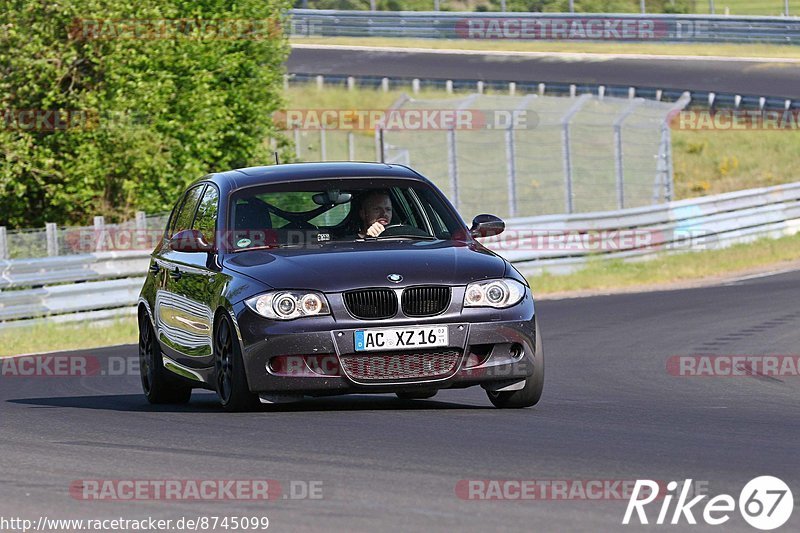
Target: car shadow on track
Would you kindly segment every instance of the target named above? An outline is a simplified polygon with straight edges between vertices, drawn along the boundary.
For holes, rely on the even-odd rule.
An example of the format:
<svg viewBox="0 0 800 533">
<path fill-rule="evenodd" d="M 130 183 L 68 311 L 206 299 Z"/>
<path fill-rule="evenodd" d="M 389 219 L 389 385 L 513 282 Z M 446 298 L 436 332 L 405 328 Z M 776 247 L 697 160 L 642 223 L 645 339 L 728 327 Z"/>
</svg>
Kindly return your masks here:
<svg viewBox="0 0 800 533">
<path fill-rule="evenodd" d="M 254 412 L 271 413 L 292 412 L 337 411 L 377 411 L 444 410 L 468 410 L 495 409 L 490 405 L 473 405 L 434 400 L 403 400 L 387 395 L 352 395 L 335 397 L 311 398 L 289 403 L 260 405 Z M 166 412 L 201 413 L 224 412 L 214 394 L 194 394 L 189 404 L 179 405 L 149 405 L 141 394 L 76 396 L 12 399 L 5 400 L 10 403 L 30 406 L 34 408 L 71 408 L 126 412 Z"/>
</svg>

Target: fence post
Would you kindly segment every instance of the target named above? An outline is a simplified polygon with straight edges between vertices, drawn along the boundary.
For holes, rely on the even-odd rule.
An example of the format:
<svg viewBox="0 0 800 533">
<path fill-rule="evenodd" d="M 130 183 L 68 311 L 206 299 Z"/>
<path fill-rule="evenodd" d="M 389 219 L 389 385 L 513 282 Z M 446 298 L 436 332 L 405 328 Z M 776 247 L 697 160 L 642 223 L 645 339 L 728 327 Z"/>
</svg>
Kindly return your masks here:
<svg viewBox="0 0 800 533">
<path fill-rule="evenodd" d="M 348 158 L 351 162 L 355 160 L 355 147 L 354 134 L 351 130 L 347 135 L 348 153 Z"/>
<path fill-rule="evenodd" d="M 563 162 L 565 182 L 565 204 L 567 213 L 572 214 L 574 209 L 573 200 L 573 175 L 569 123 L 572 118 L 592 95 L 588 94 L 583 94 L 577 98 L 575 102 L 567 111 L 561 120 L 562 134 L 562 144 Z"/>
<path fill-rule="evenodd" d="M 456 142 L 455 129 L 450 127 L 447 131 L 448 161 L 448 171 L 450 183 L 450 187 L 452 202 L 458 212 L 459 209 L 458 178 L 458 172 L 456 146 Z"/>
<path fill-rule="evenodd" d="M 321 161 L 327 161 L 327 156 L 326 135 L 326 131 L 324 127 L 321 127 L 319 131 L 320 131 L 320 157 Z"/>
<path fill-rule="evenodd" d="M 638 98 L 629 103 L 613 123 L 614 153 L 616 180 L 617 204 L 619 209 L 624 209 L 624 181 L 622 131 L 622 125 L 625 119 L 640 105 L 644 102 L 644 99 Z"/>
<path fill-rule="evenodd" d="M 0 260 L 7 260 L 9 257 L 7 235 L 7 231 L 5 226 L 0 226 Z"/>
<path fill-rule="evenodd" d="M 97 239 L 97 242 L 95 251 L 103 251 L 105 248 L 105 229 L 104 231 L 105 226 L 104 217 L 102 216 L 94 216 L 93 220 L 94 228 L 94 234 Z"/>
<path fill-rule="evenodd" d="M 376 161 L 383 163 L 385 160 L 384 132 L 383 128 L 376 128 L 375 133 L 375 141 Z"/>
<path fill-rule="evenodd" d="M 505 132 L 506 155 L 508 178 L 508 200 L 509 218 L 514 218 L 516 215 L 516 176 L 515 153 L 515 144 L 514 126 L 513 121 L 508 126 Z"/>
<path fill-rule="evenodd" d="M 293 128 L 293 133 L 295 149 L 295 154 L 298 160 L 301 160 L 300 132 L 296 127 L 294 130 Z"/>
<path fill-rule="evenodd" d="M 147 227 L 146 213 L 143 211 L 137 211 L 135 214 L 135 226 L 137 231 L 146 231 Z"/>
<path fill-rule="evenodd" d="M 51 223 L 47 222 L 45 227 L 46 231 L 47 255 L 49 257 L 53 257 L 58 256 L 58 249 L 57 226 L 55 223 Z"/>
</svg>

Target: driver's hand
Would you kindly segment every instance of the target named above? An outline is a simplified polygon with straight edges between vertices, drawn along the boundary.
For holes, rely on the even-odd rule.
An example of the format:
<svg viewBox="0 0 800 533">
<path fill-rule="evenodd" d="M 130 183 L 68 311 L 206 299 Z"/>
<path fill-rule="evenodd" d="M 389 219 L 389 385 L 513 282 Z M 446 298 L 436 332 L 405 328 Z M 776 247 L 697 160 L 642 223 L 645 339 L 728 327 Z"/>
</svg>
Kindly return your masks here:
<svg viewBox="0 0 800 533">
<path fill-rule="evenodd" d="M 368 228 L 366 232 L 368 236 L 375 237 L 379 236 L 384 230 L 385 226 L 380 222 L 375 222 Z"/>
</svg>

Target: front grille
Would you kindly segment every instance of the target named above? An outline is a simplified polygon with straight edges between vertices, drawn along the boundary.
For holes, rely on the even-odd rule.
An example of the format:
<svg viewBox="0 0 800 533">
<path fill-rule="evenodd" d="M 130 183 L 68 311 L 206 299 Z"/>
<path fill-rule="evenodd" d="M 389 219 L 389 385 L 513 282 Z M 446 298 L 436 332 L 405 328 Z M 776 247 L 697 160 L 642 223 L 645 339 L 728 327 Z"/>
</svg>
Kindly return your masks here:
<svg viewBox="0 0 800 533">
<path fill-rule="evenodd" d="M 354 317 L 361 319 L 380 319 L 393 317 L 397 312 L 397 299 L 393 290 L 389 289 L 366 289 L 364 290 L 349 291 L 344 293 L 344 300 L 348 310 Z"/>
<path fill-rule="evenodd" d="M 402 308 L 404 313 L 408 316 L 418 317 L 438 315 L 446 310 L 449 305 L 451 296 L 450 287 L 413 287 L 405 290 L 402 295 Z"/>
<path fill-rule="evenodd" d="M 341 360 L 343 368 L 348 376 L 358 381 L 367 382 L 398 380 L 402 381 L 429 378 L 441 378 L 453 373 L 459 361 L 460 351 L 449 349 L 434 350 L 413 352 L 394 352 L 382 354 L 375 353 L 342 355 Z"/>
</svg>

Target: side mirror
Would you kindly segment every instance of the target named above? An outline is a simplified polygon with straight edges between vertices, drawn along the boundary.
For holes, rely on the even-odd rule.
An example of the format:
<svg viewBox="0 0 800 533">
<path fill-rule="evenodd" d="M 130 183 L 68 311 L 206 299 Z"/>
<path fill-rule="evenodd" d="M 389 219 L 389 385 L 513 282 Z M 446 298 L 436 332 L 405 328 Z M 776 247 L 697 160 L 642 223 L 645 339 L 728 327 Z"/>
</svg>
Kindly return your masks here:
<svg viewBox="0 0 800 533">
<path fill-rule="evenodd" d="M 205 238 L 199 230 L 190 229 L 180 231 L 171 238 L 169 242 L 169 248 L 174 251 L 190 253 L 195 252 L 209 252 L 213 251 L 213 247 Z"/>
<path fill-rule="evenodd" d="M 479 214 L 473 220 L 472 226 L 470 229 L 470 234 L 473 238 L 488 237 L 502 233 L 505 228 L 505 223 L 499 218 L 493 215 L 487 214 Z"/>
</svg>

